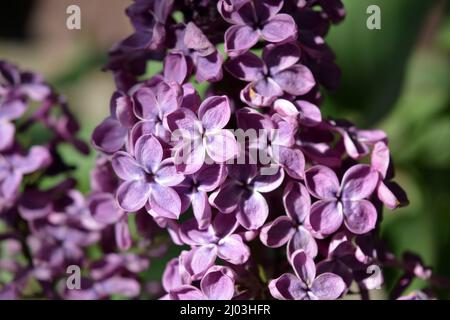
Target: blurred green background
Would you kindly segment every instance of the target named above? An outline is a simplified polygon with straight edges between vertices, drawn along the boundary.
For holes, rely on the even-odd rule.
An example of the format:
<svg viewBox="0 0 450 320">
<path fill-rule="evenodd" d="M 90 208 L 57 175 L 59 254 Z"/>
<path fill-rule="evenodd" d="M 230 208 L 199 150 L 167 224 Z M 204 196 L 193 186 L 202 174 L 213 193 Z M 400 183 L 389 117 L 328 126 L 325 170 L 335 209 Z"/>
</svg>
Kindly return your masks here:
<svg viewBox="0 0 450 320">
<path fill-rule="evenodd" d="M 450 2 L 445 0 L 344 0 L 348 15 L 342 24 L 333 27 L 327 40 L 337 55 L 337 62 L 343 72 L 342 85 L 338 91 L 324 94 L 326 98 L 322 109 L 325 115 L 351 119 L 361 128 L 382 128 L 388 133 L 396 170 L 396 181 L 406 189 L 411 205 L 393 212 L 386 211 L 381 233 L 397 254 L 409 250 L 419 253 L 427 264 L 433 266 L 437 273 L 450 277 L 450 39 Z M 34 1 L 18 0 L 13 2 L 2 1 L 0 9 L 0 57 L 43 73 L 55 87 L 66 95 L 83 128 L 82 136 L 89 140 L 91 131 L 108 113 L 109 98 L 114 89 L 111 75 L 100 71 L 108 49 L 113 43 L 130 33 L 131 29 L 123 10 L 131 1 L 125 0 L 46 0 Z M 76 173 L 83 191 L 88 190 L 88 173 L 93 163 L 94 153 L 88 158 L 82 157 L 68 147 L 63 152 L 68 161 L 80 167 Z M 65 28 L 66 9 L 69 4 L 80 4 L 82 16 L 82 31 L 70 31 Z M 367 6 L 377 4 L 381 10 L 381 30 L 369 30 L 366 26 Z M 417 280 L 410 289 L 419 288 L 424 284 Z M 399 275 L 389 274 L 388 285 Z M 152 66 L 150 72 L 159 66 Z"/>
</svg>

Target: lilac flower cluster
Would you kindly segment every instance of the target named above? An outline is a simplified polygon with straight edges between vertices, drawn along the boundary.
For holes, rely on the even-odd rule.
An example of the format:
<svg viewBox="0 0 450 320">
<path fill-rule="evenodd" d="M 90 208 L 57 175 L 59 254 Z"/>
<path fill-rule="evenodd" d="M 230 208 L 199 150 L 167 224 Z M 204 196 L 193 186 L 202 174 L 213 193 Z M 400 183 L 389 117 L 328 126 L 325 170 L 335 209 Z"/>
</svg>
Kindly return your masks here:
<svg viewBox="0 0 450 320">
<path fill-rule="evenodd" d="M 0 66 L 0 275 L 0 299 L 37 298 L 103 298 L 118 295 L 133 297 L 141 293 L 141 285 L 137 280 L 137 273 L 148 268 L 148 254 L 115 253 L 114 237 L 125 240 L 117 241 L 123 248 L 128 245 L 126 233 L 124 212 L 119 209 L 107 188 L 115 188 L 112 180 L 102 185 L 102 176 L 111 177 L 112 173 L 100 162 L 92 174 L 92 192 L 86 197 L 75 189 L 76 181 L 70 177 L 72 168 L 66 164 L 59 151 L 61 144 L 70 143 L 83 153 L 89 153 L 87 145 L 77 138 L 78 126 L 63 97 L 59 95 L 38 75 L 20 70 L 14 65 L 1 61 Z M 89 276 L 80 280 L 80 290 L 66 290 L 67 270 L 71 265 L 86 271 Z M 87 250 L 99 244 L 104 255 L 100 260 L 91 260 Z M 50 187 L 44 185 L 46 181 L 61 181 Z M 28 140 L 33 134 L 42 137 L 39 141 Z"/>
<path fill-rule="evenodd" d="M 112 191 L 121 209 L 127 212 L 144 212 L 163 229 L 167 230 L 173 243 L 182 247 L 180 255 L 169 261 L 163 276 L 164 299 L 239 299 L 272 297 L 278 299 L 336 299 L 348 293 L 355 293 L 350 287 L 355 282 L 362 297 L 367 298 L 367 291 L 379 285 L 383 280 L 370 278 L 367 267 L 391 265 L 404 269 L 404 263 L 398 261 L 380 244 L 377 232 L 383 205 L 392 210 L 408 203 L 406 195 L 394 181 L 386 134 L 379 130 L 361 130 L 349 122 L 323 118 L 320 110 L 321 88 L 335 89 L 339 82 L 340 71 L 334 62 L 334 55 L 324 40 L 330 26 L 341 21 L 346 14 L 341 1 L 302 0 L 298 1 L 276 0 L 162 1 L 136 0 L 127 10 L 136 32 L 113 48 L 107 68 L 114 73 L 118 89 L 111 101 L 111 115 L 98 126 L 93 135 L 93 143 L 110 161 L 121 185 Z M 229 129 L 269 131 L 264 144 L 252 138 L 240 145 Z M 149 78 L 143 77 L 148 63 L 154 60 L 163 60 L 163 71 Z M 262 150 L 271 162 L 251 161 L 252 149 Z M 199 94 L 196 83 L 207 83 L 206 94 Z M 182 139 L 173 138 L 180 131 L 188 134 Z"/>
<path fill-rule="evenodd" d="M 113 72 L 117 88 L 110 101 L 110 114 L 92 133 L 92 145 L 100 152 L 91 175 L 91 191 L 86 197 L 74 189 L 74 181 L 70 178 L 51 188 L 44 188 L 25 178 L 37 172 L 58 173 L 68 170 L 56 152 L 58 143 L 69 142 L 84 151 L 83 144 L 75 138 L 77 127 L 62 99 L 37 77 L 21 73 L 11 65 L 3 64 L 0 92 L 0 218 L 6 222 L 9 232 L 0 235 L 8 259 L 0 258 L 0 263 L 15 276 L 13 281 L 0 288 L 0 297 L 24 297 L 29 279 L 37 279 L 45 297 L 75 299 L 102 299 L 116 296 L 170 299 L 276 299 L 291 300 L 338 299 L 347 294 L 360 294 L 363 299 L 369 298 L 368 291 L 383 284 L 382 273 L 374 277 L 368 271 L 375 267 L 399 268 L 404 274 L 390 296 L 398 299 L 414 278 L 418 277 L 436 285 L 442 283 L 418 257 L 409 253 L 398 259 L 386 248 L 378 233 L 384 206 L 393 210 L 408 203 L 405 193 L 393 180 L 392 162 L 385 133 L 379 130 L 363 130 L 346 121 L 327 119 L 320 110 L 323 88 L 333 89 L 338 86 L 340 72 L 324 39 L 330 27 L 344 18 L 345 11 L 340 0 L 135 0 L 126 10 L 135 31 L 111 50 L 106 68 Z M 20 120 L 30 98 L 43 104 L 32 117 L 54 131 L 54 137 L 43 146 L 24 147 L 14 138 L 31 123 Z M 161 283 L 149 282 L 142 275 L 149 267 L 151 258 L 166 256 L 170 245 L 176 245 L 179 254 L 167 262 Z M 79 290 L 72 290 L 65 284 L 67 267 L 77 265 L 84 271 Z M 147 65 L 162 62 L 162 72 L 146 76 Z M 421 299 L 433 297 L 427 292 L 419 292 L 400 299 Z M 63 113 L 55 119 L 49 108 L 58 102 Z M 28 263 L 11 258 L 21 251 Z M 100 251 L 100 257 L 92 258 L 92 250 Z M 250 132 L 264 133 L 261 137 Z"/>
</svg>

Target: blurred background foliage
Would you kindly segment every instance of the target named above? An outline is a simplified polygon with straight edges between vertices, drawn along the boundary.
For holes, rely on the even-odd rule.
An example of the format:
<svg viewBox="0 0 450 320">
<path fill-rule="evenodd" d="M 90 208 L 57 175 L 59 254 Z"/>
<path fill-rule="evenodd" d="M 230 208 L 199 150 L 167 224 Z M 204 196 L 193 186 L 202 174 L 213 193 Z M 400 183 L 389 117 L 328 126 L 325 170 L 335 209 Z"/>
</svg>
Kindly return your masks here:
<svg viewBox="0 0 450 320">
<path fill-rule="evenodd" d="M 450 2 L 445 0 L 344 0 L 348 15 L 342 24 L 331 28 L 328 42 L 335 52 L 342 71 L 342 85 L 336 92 L 326 93 L 322 110 L 326 116 L 351 119 L 361 128 L 382 128 L 389 134 L 391 151 L 396 168 L 396 180 L 406 189 L 411 203 L 408 207 L 392 212 L 386 211 L 382 229 L 382 236 L 398 255 L 407 250 L 419 253 L 427 264 L 433 266 L 437 273 L 450 277 L 450 42 Z M 109 99 L 114 87 L 111 75 L 100 72 L 107 50 L 118 40 L 130 33 L 131 29 L 123 10 L 131 2 L 127 0 L 16 0 L 0 2 L 0 57 L 43 73 L 55 87 L 66 95 L 83 128 L 81 135 L 88 140 L 93 129 L 109 112 Z M 61 150 L 64 157 L 78 169 L 74 172 L 80 182 L 79 188 L 86 193 L 89 187 L 89 172 L 95 157 L 94 151 L 87 159 L 68 147 Z M 70 31 L 65 28 L 66 9 L 69 4 L 80 4 L 82 16 L 82 31 Z M 381 8 L 381 30 L 370 30 L 366 27 L 367 7 L 375 4 Z M 158 279 L 165 264 L 156 262 L 147 276 L 151 279 Z M 400 275 L 387 273 L 388 287 Z M 153 63 L 149 67 L 149 74 L 159 70 L 161 66 Z M 424 284 L 418 281 L 409 289 L 420 288 Z"/>
</svg>

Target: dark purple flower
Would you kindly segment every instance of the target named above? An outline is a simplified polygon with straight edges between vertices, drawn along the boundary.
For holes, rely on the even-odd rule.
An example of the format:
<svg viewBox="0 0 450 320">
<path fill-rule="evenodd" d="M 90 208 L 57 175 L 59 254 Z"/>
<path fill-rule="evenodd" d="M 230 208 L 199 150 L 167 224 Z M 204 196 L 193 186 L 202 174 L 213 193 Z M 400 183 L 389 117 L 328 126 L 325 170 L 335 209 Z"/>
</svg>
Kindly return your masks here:
<svg viewBox="0 0 450 320">
<path fill-rule="evenodd" d="M 186 176 L 185 180 L 176 187 L 176 190 L 187 197 L 189 202 L 192 206 L 193 213 L 200 229 L 205 229 L 211 224 L 211 207 L 208 201 L 208 196 L 207 192 L 210 192 L 214 190 L 222 184 L 226 177 L 226 166 L 223 164 L 210 164 L 212 165 L 204 164 L 200 170 L 190 176 Z"/>
<path fill-rule="evenodd" d="M 211 194 L 209 200 L 211 204 L 224 214 L 235 212 L 238 222 L 245 228 L 249 230 L 259 229 L 265 222 L 268 216 L 269 210 L 268 205 L 264 197 L 261 193 L 267 193 L 272 191 L 279 187 L 283 181 L 284 177 L 284 171 L 279 168 L 273 168 L 274 174 L 266 175 L 262 175 L 259 168 L 255 165 L 245 164 L 228 165 L 228 178 L 219 189 Z"/>
<path fill-rule="evenodd" d="M 281 0 L 271 1 L 266 0 L 256 1 L 234 1 L 230 2 L 226 0 L 220 0 L 218 3 L 218 9 L 224 19 L 233 25 L 225 32 L 225 49 L 229 56 L 233 57 L 238 56 L 246 52 L 254 46 L 261 38 L 269 42 L 277 43 L 295 39 L 297 35 L 297 27 L 294 20 L 289 14 L 279 13 L 285 2 Z"/>
<path fill-rule="evenodd" d="M 241 55 L 231 59 L 225 65 L 226 68 L 234 77 L 250 83 L 241 91 L 241 100 L 253 107 L 269 106 L 279 97 L 286 93 L 295 96 L 300 96 L 306 94 L 314 87 L 315 83 L 314 77 L 310 70 L 305 66 L 298 63 L 300 56 L 300 52 L 297 46 L 291 43 L 276 45 L 268 45 L 264 47 L 261 58 L 250 52 Z"/>
<path fill-rule="evenodd" d="M 306 254 L 313 258 L 317 255 L 318 250 L 316 242 L 307 228 L 305 228 L 304 223 L 308 218 L 310 212 L 311 204 L 310 196 L 306 188 L 300 182 L 290 182 L 285 188 L 283 196 L 283 204 L 288 216 L 281 216 L 266 225 L 261 229 L 260 238 L 263 243 L 268 247 L 277 248 L 287 243 L 287 255 L 290 256 L 296 251 L 300 249 L 304 250 Z"/>
</svg>

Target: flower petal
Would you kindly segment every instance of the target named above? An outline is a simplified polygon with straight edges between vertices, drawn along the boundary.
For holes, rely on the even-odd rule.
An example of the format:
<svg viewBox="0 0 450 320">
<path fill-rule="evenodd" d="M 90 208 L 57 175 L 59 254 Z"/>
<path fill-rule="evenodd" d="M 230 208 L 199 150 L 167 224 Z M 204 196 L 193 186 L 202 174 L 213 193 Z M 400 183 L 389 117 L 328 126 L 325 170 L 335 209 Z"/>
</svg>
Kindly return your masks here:
<svg viewBox="0 0 450 320">
<path fill-rule="evenodd" d="M 289 182 L 284 190 L 283 195 L 283 201 L 284 207 L 287 213 L 297 224 L 301 224 L 309 214 L 311 206 L 311 201 L 310 196 L 305 186 L 298 182 Z"/>
<path fill-rule="evenodd" d="M 127 129 L 121 125 L 119 121 L 111 117 L 107 117 L 99 126 L 97 126 L 94 130 L 92 137 L 92 142 L 95 148 L 103 152 L 111 154 L 121 149 L 125 143 L 125 139 L 127 134 Z"/>
<path fill-rule="evenodd" d="M 295 148 L 291 148 L 282 146 L 276 146 L 273 152 L 277 154 L 274 157 L 279 164 L 282 165 L 287 174 L 291 177 L 295 179 L 302 179 L 304 176 L 305 163 L 305 159 L 303 154 L 301 150 Z"/>
<path fill-rule="evenodd" d="M 88 198 L 88 207 L 91 214 L 94 219 L 98 222 L 102 224 L 112 224 L 118 221 L 122 216 L 124 214 L 122 210 L 118 207 L 117 203 L 112 194 L 108 193 L 96 193 Z"/>
<path fill-rule="evenodd" d="M 239 235 L 234 234 L 221 239 L 218 243 L 218 256 L 222 259 L 228 262 L 236 265 L 240 265 L 246 262 L 250 256 L 250 251 L 248 247 L 244 243 Z"/>
<path fill-rule="evenodd" d="M 283 70 L 276 74 L 272 77 L 277 84 L 286 92 L 292 95 L 303 95 L 309 92 L 315 85 L 315 81 L 314 77 L 312 73 L 307 67 L 303 65 L 297 64 L 287 69 Z"/>
<path fill-rule="evenodd" d="M 262 77 L 264 69 L 264 63 L 255 53 L 247 52 L 234 58 L 229 59 L 224 65 L 227 71 L 232 74 L 236 78 L 249 82 L 253 81 Z"/>
<path fill-rule="evenodd" d="M 202 278 L 210 267 L 213 266 L 217 256 L 217 248 L 214 246 L 203 245 L 205 246 L 193 247 L 187 254 L 180 257 L 180 262 L 184 267 L 191 277 L 192 280 L 198 280 Z"/>
<path fill-rule="evenodd" d="M 274 221 L 269 223 L 262 228 L 260 234 L 260 239 L 263 244 L 269 247 L 274 248 L 280 247 L 288 242 L 291 238 L 295 232 L 294 226 L 291 218 L 286 216 L 282 216 L 275 219 Z"/>
<path fill-rule="evenodd" d="M 311 290 L 314 294 L 317 297 L 321 300 L 334 300 L 338 298 L 342 294 L 346 287 L 345 283 L 341 277 L 335 274 L 331 273 L 323 273 L 316 278 L 313 283 Z"/>
<path fill-rule="evenodd" d="M 193 213 L 197 221 L 198 225 L 200 229 L 205 229 L 211 222 L 211 209 L 210 205 L 208 201 L 208 195 L 203 190 L 198 192 L 194 192 L 191 196 L 192 207 Z"/>
<path fill-rule="evenodd" d="M 339 229 L 342 224 L 344 216 L 340 207 L 339 203 L 333 200 L 321 200 L 314 203 L 311 208 L 311 212 L 309 218 L 309 224 L 313 230 L 320 233 L 324 236 L 330 235 Z"/>
<path fill-rule="evenodd" d="M 268 216 L 269 211 L 267 203 L 264 197 L 258 192 L 253 192 L 245 196 L 241 199 L 240 206 L 237 212 L 237 219 L 242 226 L 248 230 L 254 230 L 260 228 L 265 222 Z"/>
<path fill-rule="evenodd" d="M 279 300 L 303 300 L 306 295 L 307 288 L 304 283 L 292 274 L 287 273 L 282 275 L 278 278 L 270 281 L 269 284 L 269 289 L 273 297 Z"/>
<path fill-rule="evenodd" d="M 300 279 L 309 287 L 311 286 L 316 276 L 316 268 L 313 259 L 304 252 L 306 251 L 300 250 L 295 251 L 290 258 L 290 260 L 293 268 L 298 278 Z"/>
<path fill-rule="evenodd" d="M 252 179 L 250 183 L 253 187 L 255 191 L 262 193 L 267 193 L 272 191 L 278 188 L 282 183 L 284 179 L 284 171 L 278 166 L 271 166 L 267 167 L 261 168 L 261 173 Z"/>
<path fill-rule="evenodd" d="M 242 189 L 233 182 L 227 180 L 220 188 L 220 189 L 212 193 L 209 198 L 209 202 L 221 212 L 224 213 L 230 213 L 234 211 L 238 204 L 242 193 Z"/>
<path fill-rule="evenodd" d="M 230 119 L 231 114 L 229 102 L 228 98 L 225 96 L 213 96 L 204 100 L 202 104 L 200 105 L 198 113 L 199 117 L 202 122 L 203 126 L 206 130 L 222 129 L 227 124 Z"/>
<path fill-rule="evenodd" d="M 164 76 L 165 80 L 171 82 L 173 81 L 179 83 L 177 84 L 182 84 L 186 78 L 188 70 L 186 59 L 183 53 L 179 52 L 172 52 L 167 54 L 164 60 Z"/>
<path fill-rule="evenodd" d="M 0 151 L 5 149 L 11 146 L 12 145 L 15 132 L 15 126 L 11 123 L 5 120 L 1 119 L 0 120 Z"/>
<path fill-rule="evenodd" d="M 201 281 L 200 284 L 201 289 L 205 296 L 210 300 L 231 300 L 234 295 L 234 280 L 226 273 L 225 267 L 217 266 L 210 269 L 205 275 Z"/>
<path fill-rule="evenodd" d="M 271 74 L 275 74 L 292 66 L 296 64 L 300 59 L 300 50 L 296 44 L 292 43 L 286 43 L 284 44 L 276 44 L 278 45 L 270 44 L 265 46 L 263 50 L 262 57 L 264 61 L 269 69 Z"/>
<path fill-rule="evenodd" d="M 152 173 L 156 173 L 161 162 L 163 158 L 163 149 L 160 143 L 157 138 L 152 135 L 144 135 L 137 140 L 135 147 L 135 155 L 138 162 L 145 168 L 147 172 Z"/>
<path fill-rule="evenodd" d="M 292 256 L 293 253 L 298 250 L 303 250 L 306 254 L 312 258 L 316 257 L 318 251 L 318 247 L 316 241 L 308 230 L 302 226 L 299 226 L 297 230 L 291 238 L 288 243 L 287 250 L 288 256 Z"/>
<path fill-rule="evenodd" d="M 151 193 L 149 202 L 152 210 L 156 212 L 157 215 L 167 218 L 172 219 L 178 219 L 181 212 L 181 201 L 179 195 L 172 188 L 163 186 L 156 183 L 153 183 L 151 186 L 152 191 Z"/>
<path fill-rule="evenodd" d="M 358 200 L 366 198 L 370 196 L 376 188 L 379 181 L 379 174 L 376 170 L 371 167 L 367 165 L 359 164 L 361 165 L 356 165 L 347 170 L 343 177 L 342 182 L 342 198 L 349 200 Z"/>
<path fill-rule="evenodd" d="M 170 291 L 169 294 L 170 298 L 174 300 L 205 300 L 205 297 L 203 293 L 197 288 L 193 286 L 189 285 L 184 285 Z"/>
<path fill-rule="evenodd" d="M 132 244 L 132 240 L 128 224 L 128 219 L 126 215 L 125 214 L 114 226 L 116 243 L 119 249 L 124 251 L 129 249 L 130 248 Z"/>
<path fill-rule="evenodd" d="M 125 181 L 138 180 L 143 180 L 145 177 L 145 173 L 133 157 L 129 154 L 123 151 L 119 151 L 114 154 L 111 161 L 112 166 L 114 170 L 118 177 Z"/>
<path fill-rule="evenodd" d="M 238 154 L 239 148 L 235 138 L 232 132 L 226 129 L 222 129 L 218 131 L 214 131 L 214 133 L 208 133 L 205 139 L 205 144 L 206 150 L 211 159 L 219 163 L 225 162 L 233 158 Z"/>
<path fill-rule="evenodd" d="M 275 42 L 273 43 L 281 42 L 287 39 L 293 38 L 296 36 L 297 30 L 296 24 L 293 18 L 288 14 L 278 14 L 273 17 L 266 23 L 264 25 L 261 30 L 261 34 L 264 39 L 269 42 Z"/>
<path fill-rule="evenodd" d="M 311 168 L 305 172 L 305 180 L 306 186 L 311 194 L 315 197 L 319 199 L 335 199 L 338 192 L 340 188 L 339 182 L 337 177 L 333 170 L 327 167 L 320 165 L 318 165 Z"/>
<path fill-rule="evenodd" d="M 120 185 L 117 191 L 117 200 L 120 207 L 124 210 L 128 212 L 134 212 L 142 208 L 148 200 L 151 192 L 151 189 L 149 184 L 143 181 L 137 180 L 132 180 L 124 182 Z"/>
<path fill-rule="evenodd" d="M 366 200 L 359 200 L 357 201 L 344 201 L 343 205 L 343 209 L 345 218 L 345 224 L 348 229 L 352 232 L 356 234 L 364 234 L 374 229 L 376 225 L 377 217 L 377 212 L 374 206 L 370 201 Z"/>
<path fill-rule="evenodd" d="M 225 33 L 225 50 L 230 57 L 234 57 L 242 54 L 246 52 L 254 46 L 258 42 L 259 38 L 259 33 L 251 27 L 246 25 L 232 25 Z"/>
</svg>

